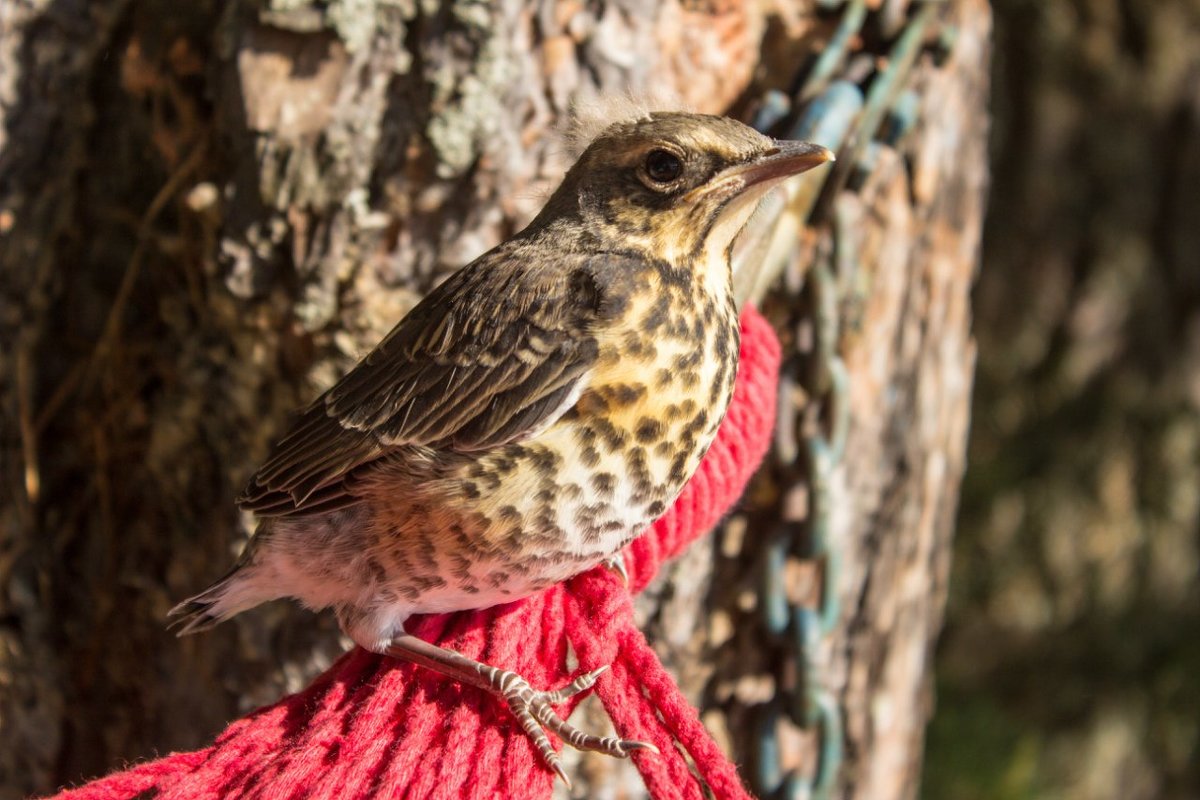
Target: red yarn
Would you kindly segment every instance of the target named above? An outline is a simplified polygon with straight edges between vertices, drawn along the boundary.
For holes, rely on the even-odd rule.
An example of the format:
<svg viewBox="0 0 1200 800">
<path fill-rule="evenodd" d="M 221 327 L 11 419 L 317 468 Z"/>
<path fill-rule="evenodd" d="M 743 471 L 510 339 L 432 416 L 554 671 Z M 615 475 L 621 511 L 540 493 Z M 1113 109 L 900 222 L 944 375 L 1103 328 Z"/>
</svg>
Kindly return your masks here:
<svg viewBox="0 0 1200 800">
<path fill-rule="evenodd" d="M 209 747 L 141 764 L 56 795 L 56 800 L 125 800 L 146 793 L 157 800 L 220 798 L 408 798 L 417 799 L 550 798 L 554 779 L 506 708 L 493 697 L 416 666 L 356 649 L 347 654 L 303 691 L 232 723 Z M 632 756 L 653 798 L 704 798 L 701 786 L 687 763 L 721 800 L 749 800 L 735 770 L 703 728 L 697 715 L 634 624 L 631 595 L 611 571 L 600 567 L 526 600 L 482 611 L 422 618 L 410 627 L 414 634 L 488 663 L 520 672 L 535 687 L 554 688 L 572 679 L 566 668 L 568 642 L 577 656 L 579 673 L 611 664 L 595 689 L 621 737 L 653 742 L 662 754 L 639 751 Z M 624 552 L 632 592 L 642 591 L 661 565 L 713 526 L 740 495 L 767 448 L 774 417 L 779 346 L 768 324 L 755 310 L 743 313 L 741 360 L 732 406 L 709 453 L 671 510 Z"/>
</svg>

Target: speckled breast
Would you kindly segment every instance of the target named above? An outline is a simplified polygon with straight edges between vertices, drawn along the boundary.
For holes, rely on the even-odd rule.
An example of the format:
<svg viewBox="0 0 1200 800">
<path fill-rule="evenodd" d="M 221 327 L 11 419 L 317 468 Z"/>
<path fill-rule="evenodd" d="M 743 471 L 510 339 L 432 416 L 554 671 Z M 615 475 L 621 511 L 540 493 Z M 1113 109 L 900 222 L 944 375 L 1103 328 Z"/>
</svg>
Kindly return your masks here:
<svg viewBox="0 0 1200 800">
<path fill-rule="evenodd" d="M 425 553 L 438 562 L 432 573 L 445 580 L 445 585 L 421 587 L 420 610 L 439 611 L 492 604 L 520 597 L 580 573 L 619 551 L 671 505 L 710 445 L 729 404 L 737 366 L 738 330 L 735 309 L 729 299 L 712 297 L 689 285 L 634 296 L 623 329 L 601 333 L 598 362 L 576 404 L 550 427 L 523 443 L 509 445 L 464 465 L 440 488 L 457 496 L 438 507 L 461 509 L 461 513 L 438 520 L 448 546 L 431 543 Z"/>
</svg>

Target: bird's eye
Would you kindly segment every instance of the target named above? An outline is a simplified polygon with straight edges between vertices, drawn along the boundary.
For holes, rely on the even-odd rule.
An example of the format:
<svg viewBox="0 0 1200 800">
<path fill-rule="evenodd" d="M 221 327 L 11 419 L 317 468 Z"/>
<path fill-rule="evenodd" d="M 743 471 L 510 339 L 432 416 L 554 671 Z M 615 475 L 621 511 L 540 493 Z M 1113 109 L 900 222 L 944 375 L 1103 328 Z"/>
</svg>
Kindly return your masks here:
<svg viewBox="0 0 1200 800">
<path fill-rule="evenodd" d="M 654 182 L 658 184 L 670 184 L 679 178 L 683 171 L 683 164 L 680 158 L 673 153 L 666 150 L 657 149 L 652 151 L 646 156 L 645 167 L 646 175 Z"/>
</svg>

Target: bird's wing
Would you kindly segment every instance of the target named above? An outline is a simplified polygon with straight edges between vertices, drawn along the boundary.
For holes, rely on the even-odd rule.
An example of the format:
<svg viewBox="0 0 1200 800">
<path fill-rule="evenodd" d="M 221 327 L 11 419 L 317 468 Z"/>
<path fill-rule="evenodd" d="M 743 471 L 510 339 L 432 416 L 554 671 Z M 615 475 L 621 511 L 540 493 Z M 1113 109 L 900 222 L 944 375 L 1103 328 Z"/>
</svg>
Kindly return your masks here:
<svg viewBox="0 0 1200 800">
<path fill-rule="evenodd" d="M 269 517 L 327 510 L 356 502 L 347 480 L 352 472 L 404 446 L 464 452 L 477 451 L 516 441 L 547 426 L 564 413 L 597 358 L 596 323 L 613 315 L 613 280 L 631 274 L 629 259 L 619 256 L 587 256 L 556 252 L 552 260 L 520 258 L 520 252 L 499 247 L 446 280 L 413 309 L 373 351 L 303 413 L 238 499 L 241 507 Z"/>
</svg>

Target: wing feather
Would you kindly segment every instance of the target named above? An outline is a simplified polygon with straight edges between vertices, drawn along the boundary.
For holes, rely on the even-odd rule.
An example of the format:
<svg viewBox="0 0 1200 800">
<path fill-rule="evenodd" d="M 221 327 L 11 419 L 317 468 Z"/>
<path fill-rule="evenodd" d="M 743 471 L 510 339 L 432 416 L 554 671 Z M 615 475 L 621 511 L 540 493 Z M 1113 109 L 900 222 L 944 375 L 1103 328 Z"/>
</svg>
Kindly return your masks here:
<svg viewBox="0 0 1200 800">
<path fill-rule="evenodd" d="M 552 262 L 533 257 L 510 241 L 448 278 L 422 301 L 355 368 L 304 411 L 238 499 L 241 506 L 267 516 L 314 513 L 354 503 L 354 481 L 379 460 L 410 446 L 448 452 L 473 452 L 514 442 L 543 428 L 567 410 L 597 360 L 596 330 L 615 306 L 604 293 L 613 286 L 613 276 L 637 270 L 641 263 L 621 255 L 584 256 L 558 252 Z"/>
</svg>

